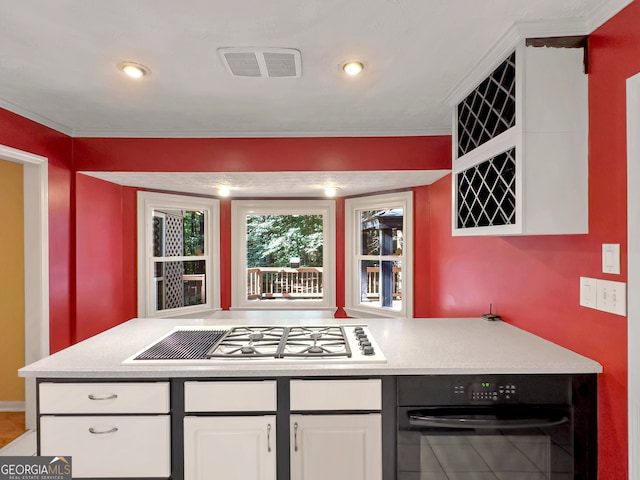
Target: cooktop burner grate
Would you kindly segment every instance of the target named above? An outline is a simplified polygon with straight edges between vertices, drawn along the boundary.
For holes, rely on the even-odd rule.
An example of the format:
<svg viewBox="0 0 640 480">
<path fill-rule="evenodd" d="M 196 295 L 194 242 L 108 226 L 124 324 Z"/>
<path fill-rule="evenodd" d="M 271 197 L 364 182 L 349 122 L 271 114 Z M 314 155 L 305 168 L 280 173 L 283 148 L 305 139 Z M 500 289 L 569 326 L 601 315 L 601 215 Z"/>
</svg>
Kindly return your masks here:
<svg viewBox="0 0 640 480">
<path fill-rule="evenodd" d="M 261 358 L 265 357 L 274 358 L 278 358 L 283 340 L 286 336 L 287 328 L 276 326 L 239 326 L 232 329 L 215 347 L 211 349 L 207 356 L 209 358 L 239 357 L 248 358 Z"/>
<path fill-rule="evenodd" d="M 208 351 L 225 336 L 229 332 L 226 330 L 216 330 L 203 329 L 199 330 L 183 330 L 174 332 L 159 341 L 137 356 L 134 360 L 168 360 L 191 359 L 206 359 Z"/>
</svg>

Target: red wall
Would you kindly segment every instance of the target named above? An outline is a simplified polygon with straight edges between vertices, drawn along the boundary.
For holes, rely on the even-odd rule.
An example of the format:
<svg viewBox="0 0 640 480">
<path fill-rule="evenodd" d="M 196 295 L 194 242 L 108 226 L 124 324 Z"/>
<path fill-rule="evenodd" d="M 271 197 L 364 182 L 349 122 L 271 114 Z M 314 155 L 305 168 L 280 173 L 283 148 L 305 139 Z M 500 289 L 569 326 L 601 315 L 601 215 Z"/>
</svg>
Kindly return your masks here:
<svg viewBox="0 0 640 480">
<path fill-rule="evenodd" d="M 72 296 L 71 281 L 71 193 L 71 172 L 72 142 L 70 137 L 8 111 L 0 109 L 0 144 L 43 156 L 48 158 L 49 231 L 50 249 L 49 255 L 50 321 L 50 348 L 53 353 L 70 345 L 72 324 L 71 319 Z"/>
<path fill-rule="evenodd" d="M 73 142 L 74 150 L 74 165 L 77 171 L 225 171 L 233 172 L 256 171 L 314 171 L 444 169 L 450 169 L 450 136 L 433 136 L 432 137 L 304 138 L 206 139 L 170 139 L 75 138 Z"/>
<path fill-rule="evenodd" d="M 425 240 L 424 249 L 431 241 L 431 315 L 444 317 L 478 315 L 487 311 L 490 304 L 507 321 L 599 361 L 604 367 L 600 385 L 600 478 L 604 480 L 622 480 L 627 478 L 627 318 L 579 307 L 579 276 L 587 276 L 626 281 L 626 176 L 625 79 L 640 71 L 640 1 L 635 1 L 591 36 L 589 42 L 590 121 L 589 186 L 590 234 L 576 236 L 451 238 L 451 176 L 431 185 L 429 203 L 431 226 L 431 237 Z M 622 275 L 606 275 L 601 272 L 601 243 L 620 243 L 622 252 Z"/>
<path fill-rule="evenodd" d="M 72 338 L 73 343 L 83 340 L 136 316 L 136 280 L 135 190 L 80 174 L 75 174 L 75 287 L 76 297 Z"/>
</svg>

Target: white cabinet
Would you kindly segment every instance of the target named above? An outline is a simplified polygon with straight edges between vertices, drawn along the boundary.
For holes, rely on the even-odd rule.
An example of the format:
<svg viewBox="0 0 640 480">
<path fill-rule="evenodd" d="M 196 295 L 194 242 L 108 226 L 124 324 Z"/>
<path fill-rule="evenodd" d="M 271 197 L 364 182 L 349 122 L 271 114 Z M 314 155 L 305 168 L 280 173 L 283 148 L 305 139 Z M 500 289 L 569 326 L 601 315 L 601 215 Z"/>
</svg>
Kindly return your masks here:
<svg viewBox="0 0 640 480">
<path fill-rule="evenodd" d="M 290 386 L 290 407 L 292 411 L 363 410 L 381 410 L 381 379 L 360 379 L 348 380 L 343 380 L 292 380 Z"/>
<path fill-rule="evenodd" d="M 184 418 L 184 470 L 185 480 L 203 480 L 212 478 L 212 471 L 219 478 L 229 480 L 276 480 L 276 430 L 275 415 L 264 416 L 205 417 L 189 416 Z"/>
<path fill-rule="evenodd" d="M 255 412 L 275 412 L 277 408 L 277 389 L 275 380 L 242 381 L 187 381 L 184 385 L 185 412 L 192 414 L 184 417 L 184 480 L 203 480 L 212 478 L 212 472 L 216 472 L 214 477 L 229 480 L 276 480 L 276 415 L 255 415 Z M 207 416 L 206 414 L 223 412 L 235 414 L 226 416 Z"/>
<path fill-rule="evenodd" d="M 171 434 L 169 408 L 169 382 L 91 383 L 62 383 L 44 382 L 39 385 L 39 423 L 40 455 L 73 456 L 73 478 L 129 478 L 144 477 L 169 478 L 171 474 Z"/>
<path fill-rule="evenodd" d="M 526 234 L 531 235 L 588 233 L 588 78 L 585 72 L 585 49 L 578 44 L 560 49 L 561 39 L 547 40 L 548 46 L 527 46 L 531 44 L 544 45 L 546 38 L 535 42 L 520 41 L 512 52 L 487 74 L 487 64 L 479 65 L 454 92 L 449 100 L 455 105 L 452 177 L 453 187 L 452 235 Z"/>
<path fill-rule="evenodd" d="M 291 433 L 290 437 L 291 453 L 291 480 L 380 480 L 382 476 L 381 443 L 381 414 L 319 415 L 291 415 Z"/>
<path fill-rule="evenodd" d="M 276 380 L 267 380 L 263 381 L 185 381 L 185 412 L 249 412 L 262 411 L 267 412 L 276 411 Z"/>
<path fill-rule="evenodd" d="M 167 478 L 171 475 L 170 454 L 170 415 L 148 416 L 46 416 L 40 418 L 40 455 L 72 456 L 72 473 L 74 478 L 92 477 L 96 478 L 115 477 L 123 478 L 146 477 L 158 477 Z"/>
<path fill-rule="evenodd" d="M 40 383 L 39 388 L 39 409 L 41 414 L 50 413 L 63 414 L 61 413 L 78 414 L 91 413 L 95 414 L 104 413 L 167 413 L 169 409 L 169 382 L 142 383 L 106 382 L 104 383 Z"/>
<path fill-rule="evenodd" d="M 382 407 L 382 394 L 381 379 L 358 379 L 314 380 L 292 380 L 290 386 L 290 403 L 292 412 L 310 412 L 290 415 L 290 452 L 291 480 L 382 480 L 382 430 L 380 413 L 363 413 L 380 411 Z M 350 414 L 323 414 L 331 411 L 364 412 Z"/>
</svg>

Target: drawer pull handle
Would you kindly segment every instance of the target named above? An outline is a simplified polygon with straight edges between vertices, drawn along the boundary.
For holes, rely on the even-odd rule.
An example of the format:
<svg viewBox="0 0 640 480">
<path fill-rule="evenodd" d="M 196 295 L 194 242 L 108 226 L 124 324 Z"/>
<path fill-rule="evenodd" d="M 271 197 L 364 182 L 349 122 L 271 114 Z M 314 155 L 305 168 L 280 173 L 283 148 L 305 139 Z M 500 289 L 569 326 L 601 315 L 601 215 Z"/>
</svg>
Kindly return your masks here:
<svg viewBox="0 0 640 480">
<path fill-rule="evenodd" d="M 294 451 L 298 451 L 298 422 L 294 423 Z"/>
<path fill-rule="evenodd" d="M 91 427 L 89 429 L 89 433 L 98 435 L 114 433 L 118 431 L 118 427 L 113 427 L 107 430 L 96 430 L 95 428 Z"/>
<path fill-rule="evenodd" d="M 96 396 L 92 394 L 89 394 L 88 397 L 91 400 L 99 401 L 110 400 L 116 399 L 118 397 L 117 394 L 113 394 L 105 396 Z"/>
<path fill-rule="evenodd" d="M 267 427 L 267 441 L 268 451 L 270 454 L 271 450 L 270 440 L 271 430 L 271 424 L 268 424 Z"/>
</svg>

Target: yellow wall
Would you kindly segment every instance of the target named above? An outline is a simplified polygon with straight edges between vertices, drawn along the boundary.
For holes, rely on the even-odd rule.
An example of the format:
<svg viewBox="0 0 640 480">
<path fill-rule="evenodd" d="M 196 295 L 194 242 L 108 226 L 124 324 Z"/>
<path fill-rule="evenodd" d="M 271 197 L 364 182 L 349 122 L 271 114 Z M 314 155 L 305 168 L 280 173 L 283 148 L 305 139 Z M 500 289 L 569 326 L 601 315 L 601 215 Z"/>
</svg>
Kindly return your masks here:
<svg viewBox="0 0 640 480">
<path fill-rule="evenodd" d="M 24 365 L 24 234 L 23 211 L 23 165 L 0 160 L 0 221 L 0 386 L 0 402 L 15 402 L 24 401 L 24 381 L 17 376 L 17 369 Z"/>
</svg>

